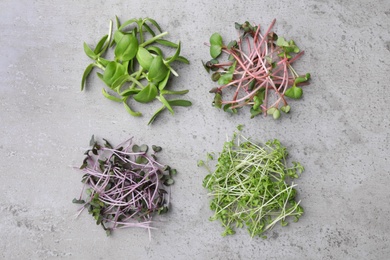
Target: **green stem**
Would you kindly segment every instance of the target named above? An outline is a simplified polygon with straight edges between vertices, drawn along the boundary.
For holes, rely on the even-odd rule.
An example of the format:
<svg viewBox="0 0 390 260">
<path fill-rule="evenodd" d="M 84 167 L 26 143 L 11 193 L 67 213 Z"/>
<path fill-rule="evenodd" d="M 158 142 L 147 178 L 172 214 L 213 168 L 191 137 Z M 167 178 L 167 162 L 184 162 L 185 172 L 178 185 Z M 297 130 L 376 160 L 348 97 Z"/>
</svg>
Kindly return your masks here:
<svg viewBox="0 0 390 260">
<path fill-rule="evenodd" d="M 152 38 L 146 41 L 139 45 L 141 47 L 145 47 L 145 46 L 150 44 L 163 37 L 168 34 L 168 32 L 164 32 L 160 34 L 159 34 Z"/>
</svg>

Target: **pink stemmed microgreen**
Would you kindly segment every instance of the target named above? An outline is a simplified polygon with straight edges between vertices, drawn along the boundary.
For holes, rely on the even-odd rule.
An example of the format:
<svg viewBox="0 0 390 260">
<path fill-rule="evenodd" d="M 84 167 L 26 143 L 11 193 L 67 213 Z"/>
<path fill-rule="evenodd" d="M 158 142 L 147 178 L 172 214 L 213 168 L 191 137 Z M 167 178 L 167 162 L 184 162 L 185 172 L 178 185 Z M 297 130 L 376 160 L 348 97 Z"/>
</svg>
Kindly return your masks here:
<svg viewBox="0 0 390 260">
<path fill-rule="evenodd" d="M 148 153 L 148 146 L 144 145 L 139 146 L 132 143 L 132 138 L 114 148 L 104 138 L 105 144 L 101 145 L 92 137 L 90 145 L 93 147 L 85 152 L 86 157 L 80 169 L 84 174 L 82 178 L 84 185 L 79 199 L 74 199 L 73 202 L 79 204 L 83 204 L 79 214 L 85 209 L 95 218 L 97 225 L 101 224 L 106 231 L 108 236 L 114 229 L 130 227 L 138 227 L 150 229 L 152 217 L 156 214 L 166 213 L 168 210 L 169 199 L 167 187 L 174 183 L 172 175 L 176 174 L 176 170 L 162 164 L 158 162 L 155 153 L 161 151 L 161 147 L 152 145 L 153 153 Z M 84 200 L 82 197 L 85 190 L 87 196 Z"/>
<path fill-rule="evenodd" d="M 299 49 L 293 40 L 287 41 L 282 37 L 278 37 L 272 30 L 276 20 L 273 20 L 271 24 L 266 31 L 262 34 L 259 26 L 253 26 L 247 22 L 240 24 L 236 23 L 236 28 L 240 35 L 238 40 L 231 41 L 227 46 L 223 44 L 222 36 L 215 32 L 210 38 L 210 54 L 212 59 L 203 65 L 208 72 L 213 71 L 212 80 L 217 82 L 220 86 L 210 90 L 210 92 L 215 94 L 213 105 L 227 112 L 236 113 L 238 109 L 246 106 L 250 106 L 251 118 L 261 114 L 266 115 L 272 115 L 274 119 L 278 119 L 281 115 L 280 111 L 288 113 L 291 109 L 288 103 L 288 98 L 295 99 L 301 99 L 303 92 L 301 86 L 309 84 L 307 82 L 310 78 L 310 74 L 299 75 L 292 66 L 292 63 L 301 57 L 304 52 Z M 216 60 L 223 54 L 228 55 L 228 60 L 224 62 Z M 231 91 L 232 99 L 223 99 L 223 93 Z"/>
</svg>

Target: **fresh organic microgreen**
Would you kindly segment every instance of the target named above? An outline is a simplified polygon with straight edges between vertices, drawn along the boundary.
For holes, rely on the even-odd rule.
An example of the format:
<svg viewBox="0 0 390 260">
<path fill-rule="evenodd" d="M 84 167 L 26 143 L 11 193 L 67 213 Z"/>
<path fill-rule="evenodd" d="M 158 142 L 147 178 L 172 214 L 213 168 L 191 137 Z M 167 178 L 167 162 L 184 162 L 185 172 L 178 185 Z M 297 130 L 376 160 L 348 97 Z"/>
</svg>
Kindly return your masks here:
<svg viewBox="0 0 390 260">
<path fill-rule="evenodd" d="M 158 23 L 154 20 L 150 18 L 138 19 L 131 19 L 121 24 L 117 16 L 116 18 L 117 28 L 114 32 L 112 26 L 112 21 L 110 21 L 109 34 L 102 37 L 93 51 L 85 42 L 84 45 L 84 50 L 87 56 L 95 62 L 88 65 L 84 71 L 81 82 L 81 91 L 85 87 L 87 78 L 95 67 L 101 70 L 103 73 L 97 73 L 98 77 L 103 81 L 112 92 L 103 89 L 102 92 L 105 97 L 116 102 L 123 102 L 125 108 L 132 116 L 141 116 L 142 112 L 134 112 L 130 107 L 130 101 L 133 100 L 140 103 L 148 103 L 158 99 L 163 105 L 163 109 L 158 109 L 154 114 L 149 122 L 150 123 L 166 108 L 174 115 L 173 109 L 168 100 L 164 95 L 182 95 L 188 92 L 188 90 L 181 91 L 169 90 L 165 90 L 168 86 L 170 75 L 178 76 L 178 73 L 172 68 L 171 64 L 176 61 L 189 64 L 189 60 L 180 55 L 181 49 L 181 42 L 176 43 L 163 39 L 168 33 L 162 31 Z M 163 48 L 167 49 L 171 48 L 175 49 L 172 56 L 166 57 L 164 55 Z M 104 58 L 110 50 L 113 50 L 114 59 L 110 60 Z M 187 101 L 186 106 L 191 103 Z"/>
<path fill-rule="evenodd" d="M 235 27 L 240 33 L 238 40 L 230 41 L 227 46 L 224 45 L 222 37 L 219 33 L 214 33 L 210 38 L 209 43 L 211 60 L 203 64 L 207 72 L 212 71 L 211 79 L 220 85 L 217 89 L 213 88 L 210 92 L 215 95 L 213 105 L 218 108 L 223 108 L 224 111 L 231 113 L 236 113 L 238 109 L 246 106 L 250 107 L 251 118 L 255 117 L 261 114 L 266 115 L 272 115 L 274 119 L 280 118 L 280 110 L 287 113 L 291 110 L 287 98 L 296 99 L 300 99 L 303 94 L 302 86 L 307 85 L 310 78 L 310 74 L 300 75 L 292 68 L 292 63 L 301 57 L 304 52 L 300 50 L 294 41 L 279 37 L 271 30 L 276 21 L 274 19 L 268 29 L 262 34 L 260 30 L 260 26 L 252 26 L 247 20 L 244 24 L 235 23 Z M 228 56 L 227 61 L 221 62 L 215 59 L 222 57 L 222 53 Z M 232 97 L 230 100 L 223 97 L 232 92 Z"/>
<path fill-rule="evenodd" d="M 148 154 L 148 145 L 134 145 L 131 138 L 114 148 L 107 140 L 103 139 L 105 143 L 101 144 L 92 136 L 90 143 L 91 148 L 84 152 L 86 156 L 80 169 L 83 173 L 82 181 L 84 185 L 79 199 L 73 199 L 73 203 L 79 204 L 83 204 L 79 214 L 85 209 L 95 218 L 96 224 L 101 225 L 106 230 L 108 235 L 115 229 L 129 227 L 139 227 L 151 229 L 152 217 L 157 214 L 167 213 L 169 204 L 169 195 L 167 186 L 174 184 L 172 173 L 177 171 L 168 166 L 163 165 L 157 161 L 156 153 L 162 150 L 161 146 L 152 145 L 153 152 Z M 84 190 L 87 195 L 82 195 Z"/>
<path fill-rule="evenodd" d="M 258 236 L 265 238 L 266 231 L 270 230 L 278 223 L 285 227 L 291 217 L 296 223 L 304 212 L 300 205 L 300 201 L 296 201 L 296 185 L 289 180 L 297 178 L 303 172 L 304 168 L 299 162 L 293 162 L 291 167 L 287 162 L 287 149 L 277 139 L 261 144 L 255 143 L 239 133 L 235 133 L 231 141 L 226 141 L 218 158 L 215 168 L 210 167 L 210 162 L 215 158 L 208 153 L 206 159 L 198 161 L 198 166 L 205 167 L 209 173 L 203 180 L 203 185 L 209 192 L 210 200 L 210 208 L 214 213 L 210 220 L 219 220 L 224 228 L 223 236 L 234 234 L 236 228 L 246 227 L 251 237 Z M 237 127 L 241 130 L 242 126 Z"/>
</svg>

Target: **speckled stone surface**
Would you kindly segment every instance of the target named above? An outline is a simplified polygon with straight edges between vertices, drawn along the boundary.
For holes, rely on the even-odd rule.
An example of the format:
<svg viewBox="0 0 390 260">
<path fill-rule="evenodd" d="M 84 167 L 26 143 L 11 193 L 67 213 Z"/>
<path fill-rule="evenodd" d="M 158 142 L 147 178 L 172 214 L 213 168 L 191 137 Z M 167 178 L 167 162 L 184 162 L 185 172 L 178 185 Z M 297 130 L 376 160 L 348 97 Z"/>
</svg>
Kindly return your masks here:
<svg viewBox="0 0 390 260">
<path fill-rule="evenodd" d="M 390 182 L 389 178 L 390 106 L 389 74 L 390 70 L 390 2 L 386 0 L 368 1 L 321 0 L 273 1 L 131 1 L 111 1 L 1 0 L 0 5 L 0 159 L 0 259 L 272 259 L 388 259 L 390 254 Z M 302 163 L 307 171 L 296 181 L 305 214 L 300 221 L 285 228 L 277 227 L 268 234 L 268 239 L 250 238 L 244 229 L 229 237 L 221 237 L 222 227 L 216 222 L 210 222 L 207 193 L 202 187 L 205 170 L 197 167 L 197 160 L 204 158 L 206 152 L 219 152 L 227 135 L 231 135 L 239 123 L 245 125 L 243 133 L 259 141 L 277 138 L 288 147 L 292 158 Z M 213 32 L 220 32 L 224 39 L 235 39 L 234 22 L 248 21 L 267 26 L 273 18 L 277 19 L 275 30 L 278 34 L 294 40 L 306 53 L 296 65 L 298 71 L 312 73 L 311 86 L 304 87 L 304 99 L 292 103 L 292 112 L 278 121 L 267 118 L 250 119 L 248 113 L 231 116 L 211 107 L 212 95 L 207 93 L 213 84 L 200 61 L 209 59 L 208 49 L 204 44 Z M 79 92 L 81 76 L 89 61 L 83 52 L 82 43 L 95 44 L 101 36 L 107 33 L 109 19 L 115 19 L 116 14 L 123 20 L 135 17 L 153 17 L 169 34 L 169 39 L 182 41 L 182 53 L 192 64 L 175 66 L 181 76 L 172 82 L 180 88 L 190 88 L 187 97 L 194 103 L 191 108 L 178 109 L 174 117 L 166 113 L 151 126 L 145 125 L 157 104 L 139 107 L 146 116 L 139 118 L 130 117 L 120 104 L 108 101 L 100 94 L 103 85 L 96 76 L 89 78 L 87 92 Z M 77 206 L 71 202 L 81 191 L 81 174 L 71 167 L 80 165 L 92 134 L 118 143 L 133 135 L 138 143 L 157 144 L 165 148 L 160 159 L 178 169 L 176 182 L 171 191 L 171 210 L 169 214 L 156 218 L 151 240 L 146 229 L 122 229 L 109 238 L 86 212 L 76 219 Z"/>
</svg>

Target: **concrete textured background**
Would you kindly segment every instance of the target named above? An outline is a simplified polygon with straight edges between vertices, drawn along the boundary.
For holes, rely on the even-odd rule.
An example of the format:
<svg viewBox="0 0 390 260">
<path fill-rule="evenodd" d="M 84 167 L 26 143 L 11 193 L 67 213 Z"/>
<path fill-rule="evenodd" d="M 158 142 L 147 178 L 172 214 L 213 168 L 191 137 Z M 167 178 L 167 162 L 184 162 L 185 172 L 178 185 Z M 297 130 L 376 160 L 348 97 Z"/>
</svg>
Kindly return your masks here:
<svg viewBox="0 0 390 260">
<path fill-rule="evenodd" d="M 368 1 L 362 0 L 230 1 L 111 1 L 1 0 L 0 5 L 1 36 L 0 41 L 0 180 L 1 186 L 0 209 L 0 259 L 288 259 L 390 259 L 390 250 L 389 127 L 390 101 L 389 80 L 390 70 L 390 2 L 386 0 Z M 285 228 L 277 227 L 269 233 L 269 239 L 250 239 L 245 229 L 230 237 L 221 237 L 222 227 L 216 222 L 210 222 L 207 193 L 202 187 L 202 179 L 207 173 L 196 165 L 198 159 L 203 159 L 206 152 L 219 152 L 227 136 L 233 132 L 238 124 L 246 125 L 243 134 L 261 142 L 276 137 L 288 148 L 293 159 L 302 163 L 307 169 L 297 183 L 305 214 L 300 221 Z M 278 121 L 267 118 L 249 119 L 248 113 L 232 116 L 211 107 L 212 96 L 207 91 L 214 86 L 200 61 L 209 59 L 208 49 L 204 44 L 212 33 L 220 32 L 225 39 L 235 39 L 234 22 L 248 21 L 268 26 L 273 18 L 277 18 L 275 30 L 278 34 L 293 39 L 306 53 L 296 65 L 298 71 L 312 73 L 311 85 L 304 88 L 304 99 L 292 103 L 292 112 Z M 170 33 L 168 39 L 183 41 L 182 54 L 190 59 L 192 65 L 175 65 L 180 76 L 172 82 L 179 89 L 190 88 L 187 96 L 193 103 L 192 108 L 180 108 L 174 117 L 166 113 L 151 126 L 145 125 L 157 104 L 139 107 L 146 116 L 139 118 L 130 117 L 120 104 L 108 101 L 101 94 L 102 84 L 96 76 L 89 78 L 87 92 L 80 92 L 81 75 L 89 60 L 83 53 L 82 42 L 94 44 L 108 31 L 108 22 L 117 15 L 124 21 L 134 17 L 153 17 Z M 80 165 L 92 134 L 116 144 L 134 135 L 136 142 L 162 145 L 161 161 L 176 167 L 179 173 L 172 189 L 170 214 L 156 218 L 151 241 L 145 229 L 122 229 L 109 238 L 86 212 L 75 220 L 77 206 L 71 202 L 81 191 L 81 174 L 71 167 Z"/>
</svg>

